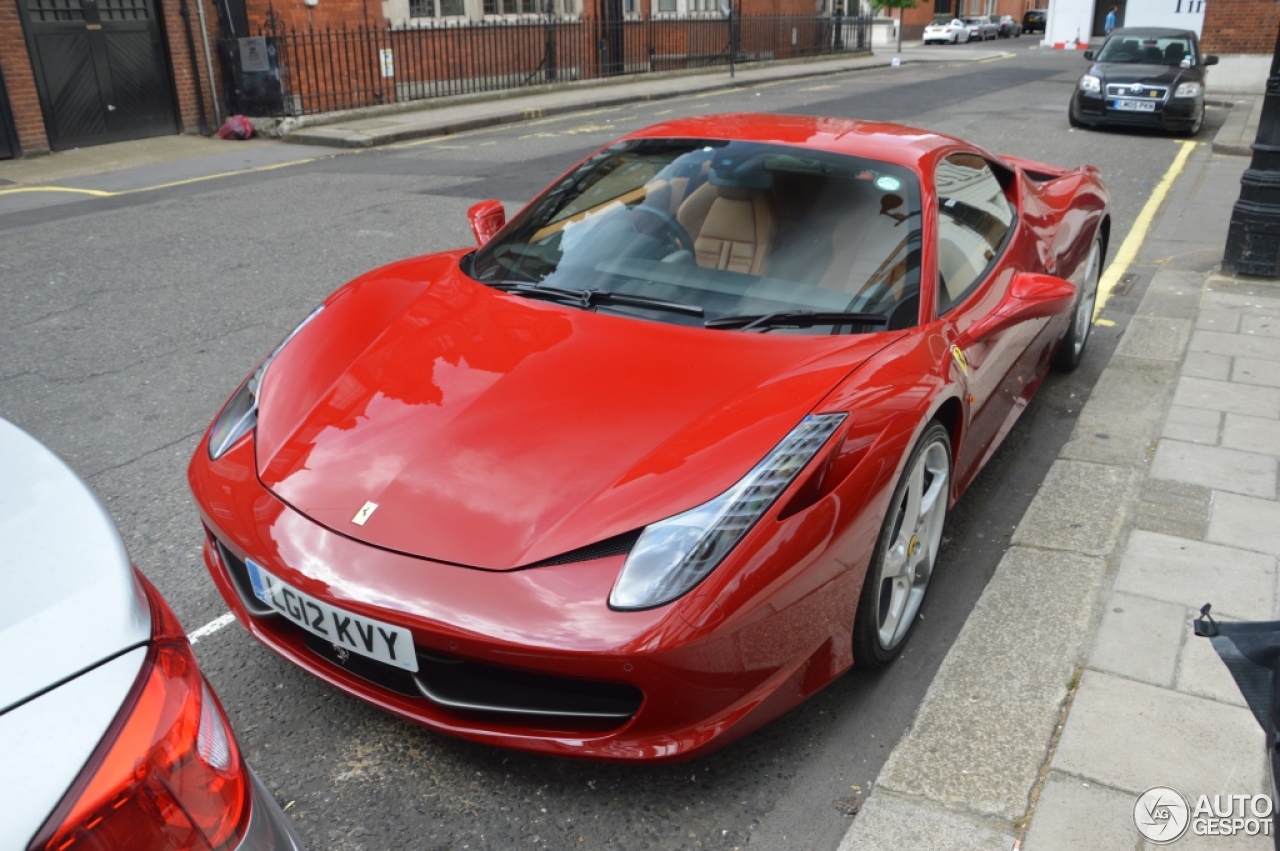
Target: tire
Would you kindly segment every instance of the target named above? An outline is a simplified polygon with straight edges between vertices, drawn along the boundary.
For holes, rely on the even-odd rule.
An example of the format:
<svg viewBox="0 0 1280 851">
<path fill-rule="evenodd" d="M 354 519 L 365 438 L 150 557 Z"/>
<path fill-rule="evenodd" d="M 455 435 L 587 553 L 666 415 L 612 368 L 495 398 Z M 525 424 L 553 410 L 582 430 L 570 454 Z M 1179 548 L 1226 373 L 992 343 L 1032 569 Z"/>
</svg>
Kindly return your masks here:
<svg viewBox="0 0 1280 851">
<path fill-rule="evenodd" d="M 1193 137 L 1197 135 L 1203 127 L 1204 111 L 1202 106 L 1197 116 L 1195 123 L 1190 127 L 1178 133 L 1178 135 L 1188 137 Z"/>
<path fill-rule="evenodd" d="M 950 435 L 940 423 L 932 421 L 925 429 L 909 456 L 892 496 L 872 557 L 859 599 L 852 638 L 855 663 L 860 668 L 877 668 L 889 664 L 900 652 L 910 634 L 935 569 L 951 491 L 952 464 Z"/>
<path fill-rule="evenodd" d="M 1072 311 L 1071 325 L 1056 354 L 1053 363 L 1055 369 L 1066 372 L 1073 371 L 1081 362 L 1092 324 L 1098 286 L 1104 259 L 1104 253 L 1102 236 L 1100 232 L 1095 238 L 1087 259 L 1082 284 Z"/>
</svg>

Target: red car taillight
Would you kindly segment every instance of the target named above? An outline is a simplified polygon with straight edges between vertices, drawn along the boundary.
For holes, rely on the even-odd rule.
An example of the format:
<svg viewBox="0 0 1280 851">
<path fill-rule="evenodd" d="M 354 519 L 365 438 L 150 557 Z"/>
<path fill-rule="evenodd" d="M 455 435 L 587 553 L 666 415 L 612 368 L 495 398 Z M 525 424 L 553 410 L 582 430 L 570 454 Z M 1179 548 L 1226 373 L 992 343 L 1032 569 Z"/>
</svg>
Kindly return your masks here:
<svg viewBox="0 0 1280 851">
<path fill-rule="evenodd" d="M 250 780 L 223 710 L 202 677 L 188 641 L 172 611 L 147 580 L 138 574 L 151 607 L 153 636 L 145 664 L 125 703 L 88 763 L 32 844 L 31 851 L 176 851 L 182 849 L 213 851 L 236 847 L 244 836 L 250 811 Z"/>
</svg>

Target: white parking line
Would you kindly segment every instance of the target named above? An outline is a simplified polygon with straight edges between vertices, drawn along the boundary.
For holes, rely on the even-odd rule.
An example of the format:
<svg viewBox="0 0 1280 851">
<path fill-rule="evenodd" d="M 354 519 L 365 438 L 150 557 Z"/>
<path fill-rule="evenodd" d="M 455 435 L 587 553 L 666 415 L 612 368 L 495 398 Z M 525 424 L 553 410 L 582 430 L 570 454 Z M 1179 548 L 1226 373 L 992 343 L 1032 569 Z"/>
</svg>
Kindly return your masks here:
<svg viewBox="0 0 1280 851">
<path fill-rule="evenodd" d="M 199 640 L 215 633 L 235 621 L 236 617 L 233 613 L 228 612 L 188 634 L 188 639 L 192 645 L 196 644 Z"/>
</svg>

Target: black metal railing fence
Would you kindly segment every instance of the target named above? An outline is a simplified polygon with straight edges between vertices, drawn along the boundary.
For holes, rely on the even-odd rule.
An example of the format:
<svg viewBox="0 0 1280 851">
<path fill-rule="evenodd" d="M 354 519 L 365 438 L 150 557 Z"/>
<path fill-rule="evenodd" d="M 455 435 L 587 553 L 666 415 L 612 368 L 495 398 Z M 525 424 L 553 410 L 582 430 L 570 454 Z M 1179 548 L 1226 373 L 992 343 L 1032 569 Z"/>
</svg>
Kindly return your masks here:
<svg viewBox="0 0 1280 851">
<path fill-rule="evenodd" d="M 255 88 L 279 94 L 264 98 L 258 94 L 240 110 L 234 99 L 245 87 L 235 79 L 229 80 L 230 109 L 258 115 L 303 115 L 439 97 L 617 75 L 716 66 L 757 61 L 869 51 L 870 19 L 818 16 L 736 16 L 731 17 L 690 17 L 606 21 L 546 17 L 504 21 L 449 23 L 421 27 L 363 28 L 264 32 L 255 40 L 238 39 L 223 45 L 223 55 L 233 62 L 254 42 L 269 59 L 269 70 L 255 71 Z M 265 74 L 269 85 L 260 85 Z"/>
</svg>

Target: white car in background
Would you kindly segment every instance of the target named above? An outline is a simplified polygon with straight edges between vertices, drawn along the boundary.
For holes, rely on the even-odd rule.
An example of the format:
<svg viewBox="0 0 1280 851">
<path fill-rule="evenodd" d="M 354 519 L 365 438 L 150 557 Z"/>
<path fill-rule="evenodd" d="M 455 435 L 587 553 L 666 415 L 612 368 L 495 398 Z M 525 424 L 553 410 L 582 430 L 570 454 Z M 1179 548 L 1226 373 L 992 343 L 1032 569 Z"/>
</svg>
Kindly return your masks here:
<svg viewBox="0 0 1280 851">
<path fill-rule="evenodd" d="M 220 704 L 198 668 L 187 636 L 165 600 L 132 565 L 111 519 L 85 484 L 50 451 L 6 420 L 0 419 L 0 600 L 0 643 L 7 649 L 0 661 L 0 750 L 6 770 L 0 778 L 0 850 L 15 851 L 295 851 L 300 845 L 282 810 L 246 765 Z"/>
<path fill-rule="evenodd" d="M 968 42 L 970 35 L 969 26 L 959 19 L 953 19 L 949 21 L 943 20 L 935 21 L 926 26 L 923 35 L 924 44 L 945 43 L 955 44 Z"/>
</svg>

